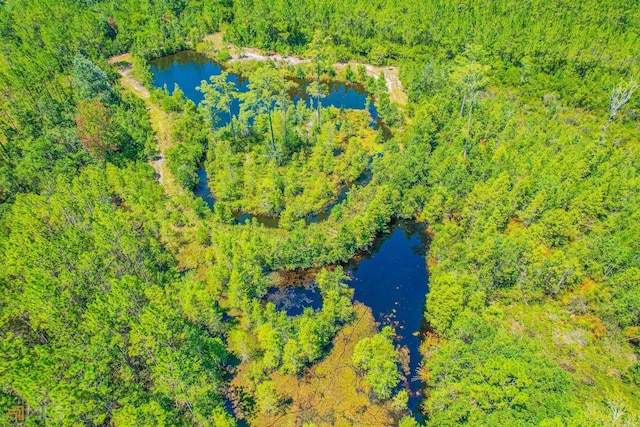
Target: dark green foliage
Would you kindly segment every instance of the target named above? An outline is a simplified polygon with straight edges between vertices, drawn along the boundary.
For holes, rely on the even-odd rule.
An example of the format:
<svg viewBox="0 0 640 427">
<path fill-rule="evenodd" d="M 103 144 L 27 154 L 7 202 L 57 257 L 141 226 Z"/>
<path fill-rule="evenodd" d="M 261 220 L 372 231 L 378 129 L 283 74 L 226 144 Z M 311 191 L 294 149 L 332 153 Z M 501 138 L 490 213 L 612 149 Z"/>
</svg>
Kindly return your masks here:
<svg viewBox="0 0 640 427">
<path fill-rule="evenodd" d="M 332 35 L 331 42 L 337 49 L 344 47 L 354 55 L 368 58 L 371 63 L 378 64 L 425 56 L 451 59 L 465 50 L 471 42 L 483 47 L 487 57 L 501 65 L 501 78 L 510 84 L 526 82 L 537 89 L 549 92 L 557 88 L 581 105 L 606 104 L 608 90 L 601 86 L 612 76 L 632 70 L 634 66 L 629 56 L 638 35 L 638 5 L 634 3 L 589 1 L 578 6 L 555 1 L 514 2 L 505 0 L 476 4 L 465 1 L 454 1 L 443 3 L 402 1 L 385 5 L 359 0 L 325 2 L 321 5 L 306 1 L 297 3 L 295 7 L 272 5 L 267 1 L 252 2 L 250 8 L 243 2 L 234 3 L 234 19 L 228 35 L 231 40 L 239 44 L 277 50 L 303 52 L 319 28 L 325 35 Z M 599 96 L 594 98 L 584 83 L 597 85 Z"/>
<path fill-rule="evenodd" d="M 195 422 L 204 420 L 222 407 L 219 389 L 226 352 L 221 336 L 219 314 L 194 313 L 176 302 L 190 300 L 195 289 L 180 290 L 174 260 L 155 239 L 151 229 L 134 225 L 140 218 L 120 207 L 103 170 L 88 167 L 78 178 L 68 181 L 62 178 L 48 195 L 20 195 L 7 215 L 9 233 L 0 250 L 4 268 L 1 274 L 3 319 L 2 324 L 2 354 L 7 357 L 3 366 L 2 389 L 21 397 L 30 408 L 36 408 L 40 415 L 56 413 L 60 420 L 101 424 L 135 415 L 145 424 L 161 414 L 168 421 L 189 417 Z M 154 406 L 153 415 L 145 412 L 149 404 Z"/>
<path fill-rule="evenodd" d="M 352 82 L 355 81 L 356 77 L 356 76 L 352 69 L 350 64 L 347 64 L 345 71 L 345 78 L 348 82 Z"/>
<path fill-rule="evenodd" d="M 71 80 L 76 100 L 87 100 L 96 98 L 103 103 L 109 103 L 114 95 L 106 73 L 87 58 L 81 55 L 77 55 L 74 59 L 72 67 Z"/>
<path fill-rule="evenodd" d="M 377 105 L 380 116 L 384 119 L 386 124 L 393 127 L 397 127 L 402 125 L 402 117 L 398 110 L 396 106 L 391 103 L 389 96 L 385 88 L 385 91 L 379 92 L 377 99 Z"/>
<path fill-rule="evenodd" d="M 175 104 L 177 108 L 185 111 L 177 119 L 172 129 L 172 139 L 177 143 L 166 151 L 168 162 L 168 166 L 176 178 L 177 182 L 185 189 L 193 190 L 198 183 L 197 170 L 202 162 L 208 141 L 207 137 L 208 126 L 202 113 L 197 109 L 192 101 L 188 100 L 185 104 Z M 165 95 L 162 99 L 175 99 L 173 96 L 169 97 Z"/>
</svg>

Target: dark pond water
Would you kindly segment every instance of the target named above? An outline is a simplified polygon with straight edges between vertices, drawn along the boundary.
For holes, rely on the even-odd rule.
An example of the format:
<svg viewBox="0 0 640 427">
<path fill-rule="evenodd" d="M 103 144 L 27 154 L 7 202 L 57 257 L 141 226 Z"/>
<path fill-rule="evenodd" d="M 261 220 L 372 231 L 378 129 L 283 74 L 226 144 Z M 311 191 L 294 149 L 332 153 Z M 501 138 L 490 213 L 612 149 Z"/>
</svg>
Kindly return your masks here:
<svg viewBox="0 0 640 427">
<path fill-rule="evenodd" d="M 354 109 L 367 109 L 371 115 L 373 124 L 379 119 L 375 106 L 368 95 L 365 89 L 361 84 L 353 83 L 348 84 L 334 81 L 324 81 L 323 83 L 327 85 L 328 95 L 320 100 L 321 107 L 332 106 L 337 108 Z M 307 94 L 307 88 L 311 82 L 310 80 L 298 79 L 291 79 L 298 84 L 296 88 L 289 92 L 290 97 L 292 98 L 293 102 L 304 101 L 308 107 L 316 107 L 316 100 Z"/>
<path fill-rule="evenodd" d="M 290 316 L 297 316 L 302 314 L 305 308 L 311 308 L 318 311 L 322 305 L 322 300 L 316 284 L 310 280 L 305 283 L 294 286 L 284 286 L 272 288 L 265 297 L 265 301 L 272 302 L 278 310 L 283 310 Z"/>
<path fill-rule="evenodd" d="M 192 100 L 196 105 L 204 99 L 203 94 L 195 88 L 204 80 L 209 81 L 210 76 L 222 74 L 223 68 L 218 63 L 198 52 L 188 50 L 159 58 L 150 62 L 154 87 L 161 88 L 166 85 L 171 95 L 177 83 L 187 98 Z M 231 72 L 227 80 L 235 83 L 239 92 L 248 92 L 248 79 Z M 232 106 L 232 113 L 236 116 L 239 112 L 239 100 L 234 100 Z M 223 126 L 229 123 L 229 118 L 224 116 L 219 118 L 218 124 Z"/>
<path fill-rule="evenodd" d="M 371 308 L 376 320 L 382 324 L 393 326 L 396 333 L 396 344 L 407 348 L 409 355 L 409 372 L 406 386 L 410 392 L 409 406 L 415 410 L 419 401 L 422 383 L 416 380 L 418 365 L 421 359 L 419 352 L 420 332 L 424 329 L 423 320 L 423 310 L 428 288 L 428 280 L 425 256 L 429 241 L 423 224 L 403 220 L 394 222 L 390 225 L 389 232 L 381 234 L 369 249 L 359 254 L 350 262 L 344 266 L 351 280 L 348 284 L 354 289 L 354 300 L 361 302 Z M 319 296 L 314 297 L 314 271 L 308 272 L 285 272 L 281 273 L 290 286 L 271 289 L 266 299 L 275 303 L 278 308 L 293 316 L 301 313 L 305 307 L 318 309 L 322 306 Z"/>
<path fill-rule="evenodd" d="M 202 80 L 208 80 L 210 76 L 221 74 L 224 69 L 220 64 L 200 53 L 189 50 L 159 58 L 150 62 L 154 87 L 162 88 L 166 85 L 171 94 L 176 83 L 186 96 L 197 104 L 204 99 L 203 94 L 195 88 L 200 85 Z M 342 83 L 330 81 L 324 82 L 328 88 L 328 95 L 321 100 L 321 106 L 333 106 L 337 108 L 358 109 L 367 109 L 372 117 L 372 123 L 374 127 L 379 120 L 377 111 L 373 103 L 369 101 L 368 95 L 364 87 L 360 84 Z M 297 79 L 291 79 L 298 85 L 288 93 L 294 102 L 302 100 L 309 106 L 315 106 L 315 101 L 308 97 L 306 89 L 311 80 Z M 247 92 L 249 80 L 230 71 L 228 79 L 236 84 L 239 92 Z M 232 114 L 237 115 L 239 111 L 239 103 L 236 99 L 232 106 Z M 218 125 L 227 125 L 230 119 L 224 116 L 219 119 Z"/>
</svg>

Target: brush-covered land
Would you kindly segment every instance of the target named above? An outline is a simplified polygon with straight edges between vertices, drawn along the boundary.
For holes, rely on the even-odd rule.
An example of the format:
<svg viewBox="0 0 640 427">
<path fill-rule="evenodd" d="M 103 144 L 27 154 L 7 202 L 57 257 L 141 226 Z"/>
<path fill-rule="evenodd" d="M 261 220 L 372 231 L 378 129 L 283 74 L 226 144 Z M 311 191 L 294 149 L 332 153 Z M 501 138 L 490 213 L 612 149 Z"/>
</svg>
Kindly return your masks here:
<svg viewBox="0 0 640 427">
<path fill-rule="evenodd" d="M 22 425 L 15 407 L 24 407 L 24 426 L 406 426 L 640 426 L 640 3 L 633 1 L 481 1 L 141 0 L 0 0 L 0 419 L 8 425 Z M 399 218 L 423 222 L 431 237 L 424 265 L 429 275 L 418 375 L 408 374 L 397 331 L 355 300 L 344 263 L 360 255 Z M 154 88 L 151 60 L 190 48 L 220 63 L 226 72 L 200 84 L 203 102 L 192 102 L 181 88 Z M 291 317 L 264 299 L 283 271 L 312 270 L 322 306 Z M 380 117 L 374 127 L 367 111 L 321 106 L 331 81 L 363 86 Z M 193 193 L 201 179 L 204 168 L 216 202 L 212 209 Z M 412 408 L 406 382 L 421 381 L 424 387 L 417 406 Z M 237 219 L 238 212 L 277 219 L 277 227 Z M 311 103 L 293 102 L 289 93 L 303 80 Z M 246 92 L 229 83 L 228 72 L 249 79 Z"/>
</svg>

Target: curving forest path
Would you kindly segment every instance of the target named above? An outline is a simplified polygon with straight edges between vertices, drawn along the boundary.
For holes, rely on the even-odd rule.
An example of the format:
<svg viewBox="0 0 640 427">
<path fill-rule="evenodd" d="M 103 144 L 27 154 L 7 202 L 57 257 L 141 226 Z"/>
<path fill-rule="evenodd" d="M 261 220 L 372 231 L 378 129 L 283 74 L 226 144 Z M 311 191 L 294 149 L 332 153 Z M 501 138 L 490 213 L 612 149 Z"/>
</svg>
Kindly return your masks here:
<svg viewBox="0 0 640 427">
<path fill-rule="evenodd" d="M 154 159 L 150 159 L 149 162 L 156 172 L 160 185 L 164 188 L 166 195 L 174 195 L 182 192 L 181 188 L 177 184 L 168 170 L 165 160 L 165 152 L 169 147 L 171 143 L 170 133 L 172 118 L 157 105 L 154 104 L 151 100 L 149 91 L 131 74 L 133 67 L 129 52 L 121 55 L 115 56 L 109 59 L 109 63 L 117 67 L 119 74 L 121 75 L 120 82 L 124 87 L 144 101 L 146 107 L 149 112 L 149 116 L 156 143 L 158 154 Z"/>
</svg>

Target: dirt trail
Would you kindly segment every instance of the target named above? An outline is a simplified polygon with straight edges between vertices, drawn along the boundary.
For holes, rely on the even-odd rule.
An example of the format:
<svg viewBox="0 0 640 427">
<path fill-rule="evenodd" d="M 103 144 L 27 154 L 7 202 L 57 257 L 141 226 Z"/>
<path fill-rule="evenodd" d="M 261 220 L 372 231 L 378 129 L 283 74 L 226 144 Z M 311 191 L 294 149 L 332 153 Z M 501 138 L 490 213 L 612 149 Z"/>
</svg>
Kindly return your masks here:
<svg viewBox="0 0 640 427">
<path fill-rule="evenodd" d="M 122 85 L 144 101 L 148 111 L 158 150 L 158 154 L 154 159 L 149 161 L 158 176 L 158 181 L 164 188 L 166 193 L 170 195 L 179 191 L 179 188 L 171 177 L 167 172 L 165 160 L 165 152 L 170 143 L 170 137 L 169 133 L 170 125 L 170 116 L 150 101 L 150 93 L 144 86 L 131 75 L 132 69 L 132 65 L 130 61 L 130 54 L 126 53 L 109 59 L 109 63 L 117 66 L 121 76 L 120 81 Z"/>
<path fill-rule="evenodd" d="M 378 78 L 381 72 L 384 74 L 386 84 L 390 97 L 391 101 L 403 107 L 407 105 L 408 99 L 399 76 L 399 69 L 395 66 L 377 66 L 350 61 L 349 64 L 354 71 L 361 65 L 365 67 L 366 75 Z M 337 63 L 333 65 L 337 71 L 341 71 L 348 64 L 341 63 Z"/>
<path fill-rule="evenodd" d="M 118 71 L 121 76 L 120 82 L 129 89 L 141 98 L 146 99 L 150 98 L 150 92 L 131 75 L 132 67 L 130 60 L 130 53 L 119 55 L 109 59 L 109 63 L 118 67 Z M 150 108 L 148 104 L 146 108 Z"/>
<path fill-rule="evenodd" d="M 222 33 L 216 33 L 205 36 L 204 40 L 212 43 L 214 48 L 218 50 L 223 49 L 227 49 L 232 58 L 228 62 L 255 61 L 267 61 L 271 60 L 276 63 L 288 65 L 295 65 L 312 62 L 311 60 L 292 56 L 283 56 L 279 54 L 264 54 L 259 49 L 253 48 L 242 48 L 223 42 L 222 37 Z M 384 74 L 387 87 L 390 95 L 391 101 L 401 106 L 407 106 L 408 99 L 400 79 L 398 67 L 392 66 L 377 66 L 350 61 L 348 64 L 355 70 L 360 64 L 365 66 L 367 76 L 378 77 L 381 72 Z M 334 67 L 337 71 L 341 71 L 348 65 L 344 63 L 335 63 Z"/>
</svg>

